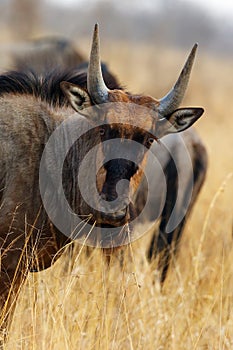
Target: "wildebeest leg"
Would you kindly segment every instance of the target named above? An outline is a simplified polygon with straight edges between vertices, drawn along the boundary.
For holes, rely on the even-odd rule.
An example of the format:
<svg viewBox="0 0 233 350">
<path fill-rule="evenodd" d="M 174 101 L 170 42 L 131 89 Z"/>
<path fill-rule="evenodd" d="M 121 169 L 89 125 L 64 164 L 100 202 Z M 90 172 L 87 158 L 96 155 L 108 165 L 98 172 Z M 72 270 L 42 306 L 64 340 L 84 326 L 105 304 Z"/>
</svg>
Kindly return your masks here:
<svg viewBox="0 0 233 350">
<path fill-rule="evenodd" d="M 154 232 L 147 255 L 150 261 L 159 256 L 158 264 L 158 268 L 160 272 L 160 279 L 163 284 L 166 277 L 172 255 L 176 253 L 185 225 L 187 219 L 189 215 L 204 181 L 207 167 L 207 156 L 204 146 L 200 145 L 194 145 L 193 176 L 191 183 L 187 181 L 187 186 L 184 192 L 183 203 L 185 203 L 190 193 L 190 189 L 192 189 L 192 194 L 190 203 L 184 217 L 175 229 L 170 232 L 166 233 L 166 227 L 174 207 L 177 197 L 178 173 L 174 161 L 171 159 L 167 165 L 165 171 L 167 178 L 167 193 L 164 207 L 162 213 L 159 228 L 159 232 Z M 178 211 L 175 215 L 182 215 L 182 213 Z M 184 205 L 181 205 L 179 210 L 183 210 Z M 191 188 L 193 183 L 193 189 Z"/>
<path fill-rule="evenodd" d="M 162 283 L 165 280 L 169 264 L 171 253 L 173 237 L 175 232 L 166 233 L 166 227 L 170 217 L 176 201 L 177 195 L 178 176 L 176 167 L 172 158 L 168 163 L 164 171 L 166 175 L 167 187 L 167 191 L 166 198 L 164 206 L 161 217 L 159 228 L 159 232 L 155 231 L 152 238 L 149 249 L 148 254 L 148 258 L 150 261 L 159 255 L 158 268 L 160 272 L 160 279 Z"/>
<path fill-rule="evenodd" d="M 158 265 L 158 269 L 160 273 L 160 280 L 162 284 L 166 278 L 170 262 L 172 255 L 176 253 L 179 241 L 182 235 L 185 223 L 185 217 L 175 230 L 169 233 L 164 233 L 160 228 L 159 233 L 154 233 L 149 249 L 148 254 L 149 261 L 159 255 Z"/>
</svg>

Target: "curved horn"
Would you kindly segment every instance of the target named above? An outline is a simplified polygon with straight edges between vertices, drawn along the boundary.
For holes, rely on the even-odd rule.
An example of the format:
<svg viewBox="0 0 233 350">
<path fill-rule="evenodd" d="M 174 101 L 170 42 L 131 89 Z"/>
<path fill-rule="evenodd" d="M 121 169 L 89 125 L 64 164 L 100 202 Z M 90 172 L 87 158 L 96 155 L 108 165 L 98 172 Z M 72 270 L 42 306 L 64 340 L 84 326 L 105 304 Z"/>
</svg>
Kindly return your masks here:
<svg viewBox="0 0 233 350">
<path fill-rule="evenodd" d="M 178 108 L 182 101 L 187 87 L 190 75 L 194 60 L 197 48 L 197 42 L 193 47 L 181 72 L 177 81 L 172 89 L 163 98 L 159 100 L 160 104 L 158 109 L 161 115 L 164 116 L 171 114 L 174 110 Z"/>
<path fill-rule="evenodd" d="M 108 88 L 107 88 L 103 79 L 101 68 L 101 64 L 99 50 L 99 35 L 98 24 L 95 24 L 91 51 L 89 65 L 88 64 L 87 86 L 88 91 L 94 103 L 99 104 L 106 102 L 108 99 Z"/>
</svg>

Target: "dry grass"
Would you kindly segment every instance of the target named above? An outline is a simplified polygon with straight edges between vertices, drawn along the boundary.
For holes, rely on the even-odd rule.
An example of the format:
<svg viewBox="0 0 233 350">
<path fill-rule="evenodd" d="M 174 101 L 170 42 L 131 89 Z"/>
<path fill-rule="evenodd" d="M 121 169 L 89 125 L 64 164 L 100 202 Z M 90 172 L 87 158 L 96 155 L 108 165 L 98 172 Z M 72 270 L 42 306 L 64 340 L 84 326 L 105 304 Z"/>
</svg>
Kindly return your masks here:
<svg viewBox="0 0 233 350">
<path fill-rule="evenodd" d="M 233 120 L 232 87 L 233 61 L 216 59 L 199 55 L 193 74 L 188 93 L 184 104 L 205 106 L 206 111 L 205 116 L 197 125 L 198 130 L 206 142 L 209 155 L 209 170 L 205 185 L 186 228 L 181 244 L 179 257 L 174 261 L 162 292 L 157 281 L 157 277 L 153 267 L 149 266 L 145 258 L 145 253 L 149 238 L 147 235 L 126 248 L 124 267 L 120 266 L 119 257 L 113 257 L 108 268 L 104 258 L 97 249 L 87 257 L 84 248 L 76 247 L 77 253 L 71 260 L 67 253 L 50 269 L 37 274 L 31 274 L 21 292 L 6 349 L 30 349 L 37 350 L 92 349 L 155 349 L 159 350 L 206 349 L 233 349 L 233 281 L 232 210 L 233 178 L 232 174 L 233 148 L 232 134 Z M 163 49 L 159 53 L 156 48 L 148 47 L 128 46 L 121 43 L 111 48 L 103 48 L 103 57 L 111 63 L 111 67 L 128 85 L 129 90 L 146 92 L 159 97 L 168 89 L 176 77 L 186 54 Z"/>
</svg>

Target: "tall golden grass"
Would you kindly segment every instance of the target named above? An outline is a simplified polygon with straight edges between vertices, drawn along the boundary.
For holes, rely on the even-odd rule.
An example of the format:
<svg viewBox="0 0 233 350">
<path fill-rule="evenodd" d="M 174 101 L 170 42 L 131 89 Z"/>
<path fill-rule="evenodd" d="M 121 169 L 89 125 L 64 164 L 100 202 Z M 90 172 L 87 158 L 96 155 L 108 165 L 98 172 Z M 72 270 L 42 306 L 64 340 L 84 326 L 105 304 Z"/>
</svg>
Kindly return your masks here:
<svg viewBox="0 0 233 350">
<path fill-rule="evenodd" d="M 195 65 L 187 95 L 183 104 L 193 106 L 203 106 L 206 112 L 196 127 L 205 141 L 209 156 L 209 168 L 205 184 L 186 227 L 181 243 L 178 257 L 172 264 L 162 291 L 158 282 L 155 268 L 146 261 L 145 253 L 150 239 L 148 234 L 126 248 L 123 267 L 118 256 L 111 257 L 109 267 L 100 251 L 96 250 L 87 255 L 84 247 L 75 246 L 75 255 L 64 254 L 53 267 L 40 273 L 30 274 L 20 293 L 8 340 L 5 349 L 61 350 L 68 349 L 99 349 L 103 350 L 148 349 L 166 350 L 209 349 L 233 349 L 233 277 L 232 218 L 233 178 L 232 171 L 233 151 L 233 105 L 232 101 L 233 85 L 233 60 L 213 57 L 205 55 L 200 52 Z M 160 98 L 167 91 L 175 80 L 184 61 L 186 53 L 140 45 L 130 46 L 123 43 L 115 43 L 102 48 L 102 57 L 110 63 L 110 68 L 117 73 L 122 83 L 127 82 L 127 88 L 133 92 L 144 92 Z"/>
</svg>

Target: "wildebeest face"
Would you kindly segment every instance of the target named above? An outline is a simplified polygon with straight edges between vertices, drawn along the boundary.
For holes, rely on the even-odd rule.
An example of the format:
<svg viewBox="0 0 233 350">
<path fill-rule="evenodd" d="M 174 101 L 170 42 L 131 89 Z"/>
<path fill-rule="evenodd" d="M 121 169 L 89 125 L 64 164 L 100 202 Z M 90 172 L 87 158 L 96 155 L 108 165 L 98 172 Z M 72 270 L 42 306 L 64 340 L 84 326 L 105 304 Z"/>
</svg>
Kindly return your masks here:
<svg viewBox="0 0 233 350">
<path fill-rule="evenodd" d="M 151 130 L 154 124 L 154 119 L 145 114 L 146 108 L 142 108 L 132 101 L 132 96 L 125 95 L 121 92 L 121 100 L 125 101 L 120 103 L 119 91 L 112 91 L 112 95 L 108 100 L 115 100 L 113 103 L 109 103 L 102 116 L 103 123 L 99 127 L 99 131 L 102 143 L 103 155 L 103 165 L 97 175 L 98 190 L 102 199 L 106 201 L 106 208 L 107 215 L 101 215 L 101 222 L 117 226 L 123 224 L 133 218 L 134 208 L 133 206 L 138 184 L 140 183 L 143 172 L 143 164 L 145 163 L 147 150 L 156 138 L 146 130 Z M 98 179 L 98 175 L 102 175 L 102 184 Z M 116 101 L 116 97 L 118 97 L 118 102 Z"/>
<path fill-rule="evenodd" d="M 184 95 L 189 78 L 196 50 L 195 44 L 174 87 L 166 96 L 159 101 L 149 96 L 134 95 L 122 90 L 109 90 L 106 86 L 102 76 L 99 51 L 98 25 L 95 28 L 88 70 L 87 89 L 83 89 L 71 83 L 62 82 L 61 87 L 73 108 L 88 119 L 93 126 L 98 127 L 101 140 L 103 162 L 97 173 L 96 182 L 99 196 L 101 200 L 100 209 L 101 215 L 96 219 L 99 224 L 107 224 L 115 226 L 120 226 L 131 219 L 133 200 L 143 175 L 143 165 L 146 160 L 147 150 L 154 141 L 170 133 L 176 133 L 184 130 L 192 125 L 204 113 L 202 108 L 178 108 Z M 105 204 L 103 209 L 103 200 Z"/>
<path fill-rule="evenodd" d="M 119 90 L 113 90 L 109 95 L 109 102 L 101 105 L 93 105 L 89 94 L 80 88 L 67 83 L 63 83 L 62 87 L 75 109 L 85 116 L 93 127 L 93 133 L 92 137 L 98 139 L 95 133 L 98 133 L 102 157 L 100 167 L 97 163 L 96 184 L 100 201 L 99 206 L 99 211 L 91 211 L 98 225 L 105 225 L 120 226 L 130 221 L 133 217 L 134 209 L 133 204 L 136 196 L 137 186 L 140 182 L 143 174 L 142 168 L 145 163 L 147 151 L 156 138 L 151 132 L 155 127 L 156 106 L 158 103 L 152 98 L 146 97 L 143 99 L 133 95 L 130 95 Z M 85 105 L 85 109 L 78 110 L 80 101 Z M 147 106 L 149 102 L 153 105 L 153 110 L 149 110 Z"/>
</svg>

